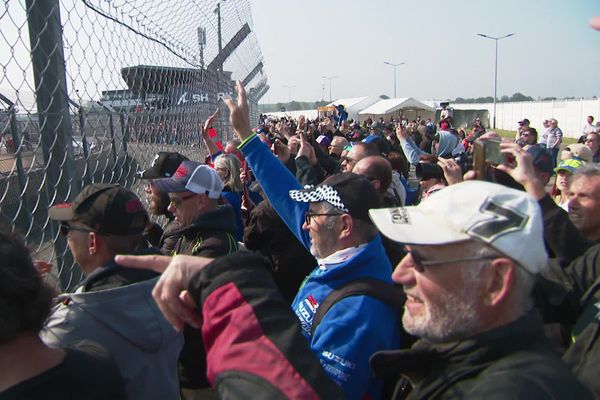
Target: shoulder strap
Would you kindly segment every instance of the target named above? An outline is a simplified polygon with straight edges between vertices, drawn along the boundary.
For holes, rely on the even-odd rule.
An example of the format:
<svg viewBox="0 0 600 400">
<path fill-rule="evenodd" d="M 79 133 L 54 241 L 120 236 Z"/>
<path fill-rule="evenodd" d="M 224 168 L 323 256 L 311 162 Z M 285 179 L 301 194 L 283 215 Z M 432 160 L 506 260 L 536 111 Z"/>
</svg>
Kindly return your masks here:
<svg viewBox="0 0 600 400">
<path fill-rule="evenodd" d="M 353 296 L 366 295 L 377 299 L 393 307 L 398 310 L 402 310 L 405 300 L 404 292 L 398 287 L 390 283 L 371 278 L 364 278 L 351 281 L 332 291 L 323 301 L 319 306 L 314 316 L 311 328 L 311 336 L 314 335 L 316 328 L 330 308 L 339 301 L 347 297 Z"/>
</svg>

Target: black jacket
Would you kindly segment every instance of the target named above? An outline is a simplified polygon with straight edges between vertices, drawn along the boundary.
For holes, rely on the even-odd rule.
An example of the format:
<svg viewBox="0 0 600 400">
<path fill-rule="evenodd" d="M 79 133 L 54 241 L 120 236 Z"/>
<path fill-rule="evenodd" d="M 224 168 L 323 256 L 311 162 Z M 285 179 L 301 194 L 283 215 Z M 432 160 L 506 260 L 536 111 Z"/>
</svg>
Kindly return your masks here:
<svg viewBox="0 0 600 400">
<path fill-rule="evenodd" d="M 537 313 L 532 312 L 509 324 L 461 341 L 442 344 L 432 344 L 423 340 L 416 342 L 411 349 L 376 353 L 371 359 L 373 369 L 377 375 L 389 378 L 403 375 L 406 379 L 400 381 L 399 388 L 411 382 L 414 387 L 407 398 L 415 399 L 591 399 L 591 395 L 573 375 L 565 364 L 546 342 L 543 332 L 541 319 Z M 396 399 L 404 398 L 405 391 L 397 394 Z"/>
<path fill-rule="evenodd" d="M 180 235 L 179 233 L 180 229 L 179 223 L 173 218 L 166 223 L 164 229 L 154 221 L 151 227 L 144 232 L 145 237 L 151 245 L 158 248 L 162 254 L 171 255 Z"/>
<path fill-rule="evenodd" d="M 203 214 L 193 222 L 190 226 L 183 228 L 179 231 L 180 236 L 174 248 L 174 254 L 188 255 L 208 257 L 219 257 L 238 251 L 238 244 L 236 238 L 237 229 L 234 212 L 230 205 L 224 205 L 211 212 Z M 183 388 L 194 389 L 205 388 L 209 386 L 206 377 L 206 358 L 201 331 L 186 324 L 184 331 L 184 345 L 180 357 L 180 383 Z"/>
<path fill-rule="evenodd" d="M 545 322 L 562 324 L 564 330 L 569 332 L 568 341 L 562 344 L 568 346 L 562 357 L 578 378 L 593 392 L 596 397 L 600 397 L 600 316 L 600 244 L 586 239 L 571 222 L 566 212 L 555 204 L 550 197 L 546 196 L 539 202 L 544 220 L 544 236 L 547 246 L 554 257 L 542 273 L 536 288 L 536 304 L 541 311 Z"/>
<path fill-rule="evenodd" d="M 600 247 L 600 243 L 589 249 L 584 255 L 569 263 L 552 260 L 540 282 L 545 294 L 540 305 L 546 322 L 558 322 L 571 327 L 570 342 L 566 351 L 563 355 L 563 359 L 571 368 L 575 374 L 589 389 L 593 391 L 596 397 L 600 397 Z"/>
<path fill-rule="evenodd" d="M 203 214 L 195 220 L 188 226 L 182 228 L 179 232 L 180 236 L 175 245 L 173 254 L 177 254 L 210 257 L 216 257 L 228 254 L 237 251 L 238 247 L 236 236 L 237 229 L 234 211 L 230 205 L 218 206 L 216 210 Z"/>
</svg>

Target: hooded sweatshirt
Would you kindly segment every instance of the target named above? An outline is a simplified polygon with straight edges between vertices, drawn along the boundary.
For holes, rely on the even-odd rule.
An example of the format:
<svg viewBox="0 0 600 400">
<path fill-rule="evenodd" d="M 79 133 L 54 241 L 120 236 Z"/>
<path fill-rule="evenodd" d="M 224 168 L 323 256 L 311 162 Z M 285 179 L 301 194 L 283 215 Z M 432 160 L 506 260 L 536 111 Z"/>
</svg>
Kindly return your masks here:
<svg viewBox="0 0 600 400">
<path fill-rule="evenodd" d="M 179 399 L 179 385 L 177 373 L 177 362 L 183 343 L 183 336 L 175 331 L 165 319 L 153 299 L 151 292 L 158 278 L 149 279 L 134 283 L 116 283 L 118 279 L 125 280 L 134 274 L 120 273 L 131 269 L 118 267 L 113 261 L 95 270 L 79 288 L 76 293 L 60 295 L 40 335 L 43 342 L 54 348 L 63 348 L 83 339 L 89 339 L 103 346 L 114 358 L 126 383 L 128 399 Z M 114 287 L 105 289 L 106 285 L 100 285 L 103 289 L 91 291 L 85 291 L 91 287 L 100 287 L 94 283 L 112 281 Z"/>
</svg>

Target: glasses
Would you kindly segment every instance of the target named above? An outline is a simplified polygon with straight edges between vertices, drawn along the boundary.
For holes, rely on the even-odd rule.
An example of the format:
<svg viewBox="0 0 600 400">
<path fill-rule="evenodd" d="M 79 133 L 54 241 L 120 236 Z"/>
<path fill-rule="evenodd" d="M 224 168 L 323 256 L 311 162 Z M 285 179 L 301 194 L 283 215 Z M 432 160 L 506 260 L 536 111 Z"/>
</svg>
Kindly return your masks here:
<svg viewBox="0 0 600 400">
<path fill-rule="evenodd" d="M 433 260 L 431 261 L 423 260 L 422 255 L 417 252 L 411 251 L 407 251 L 412 257 L 414 265 L 414 269 L 420 273 L 425 273 L 425 267 L 439 266 L 439 265 L 460 263 L 476 261 L 483 260 L 491 260 L 499 257 L 496 255 L 492 255 L 462 258 L 441 260 Z"/>
<path fill-rule="evenodd" d="M 197 195 L 194 193 L 188 195 L 180 197 L 170 197 L 170 201 L 169 205 L 176 208 L 180 207 L 181 205 L 184 201 L 193 197 Z"/>
<path fill-rule="evenodd" d="M 90 229 L 75 227 L 70 225 L 66 223 L 61 223 L 60 228 L 60 232 L 64 237 L 68 236 L 71 231 L 83 232 L 88 233 L 93 232 L 97 232 L 97 231 Z"/>
<path fill-rule="evenodd" d="M 316 216 L 337 216 L 344 215 L 341 213 L 315 213 L 307 212 L 305 215 L 305 223 L 308 225 L 310 225 L 311 221 L 312 218 Z"/>
</svg>

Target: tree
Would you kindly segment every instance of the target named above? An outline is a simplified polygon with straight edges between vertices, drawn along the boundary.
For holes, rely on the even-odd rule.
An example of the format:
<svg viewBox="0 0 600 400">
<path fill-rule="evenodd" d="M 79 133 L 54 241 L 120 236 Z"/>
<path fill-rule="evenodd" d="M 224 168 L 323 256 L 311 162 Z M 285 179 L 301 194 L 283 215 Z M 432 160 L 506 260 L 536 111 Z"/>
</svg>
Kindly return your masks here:
<svg viewBox="0 0 600 400">
<path fill-rule="evenodd" d="M 510 97 L 510 101 L 515 102 L 529 101 L 533 101 L 534 100 L 532 97 L 524 95 L 519 92 L 516 92 Z"/>
</svg>

